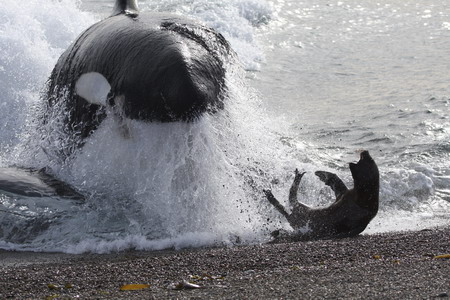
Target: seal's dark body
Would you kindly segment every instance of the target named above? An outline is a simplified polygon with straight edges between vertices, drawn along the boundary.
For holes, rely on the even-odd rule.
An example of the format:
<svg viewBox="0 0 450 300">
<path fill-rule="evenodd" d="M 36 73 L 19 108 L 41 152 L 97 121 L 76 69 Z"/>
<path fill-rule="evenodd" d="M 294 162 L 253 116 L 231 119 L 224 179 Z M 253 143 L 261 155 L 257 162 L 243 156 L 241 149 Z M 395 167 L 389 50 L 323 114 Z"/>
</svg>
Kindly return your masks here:
<svg viewBox="0 0 450 300">
<path fill-rule="evenodd" d="M 300 173 L 296 170 L 295 178 L 290 190 L 289 201 L 291 208 L 291 213 L 286 212 L 285 208 L 279 203 L 270 190 L 265 190 L 265 193 L 270 203 L 284 216 L 295 231 L 293 234 L 277 234 L 281 231 L 277 231 L 275 235 L 277 240 L 291 240 L 289 241 L 316 239 L 349 237 L 357 235 L 362 232 L 376 215 L 379 207 L 379 173 L 377 165 L 367 151 L 362 151 L 359 163 L 350 163 L 349 165 L 355 185 L 352 189 L 348 189 L 339 177 L 332 173 L 318 170 L 315 174 L 327 185 L 334 191 L 336 198 L 335 202 L 328 207 L 319 209 L 313 209 L 297 201 L 298 188 L 302 177 L 305 173 Z"/>
</svg>

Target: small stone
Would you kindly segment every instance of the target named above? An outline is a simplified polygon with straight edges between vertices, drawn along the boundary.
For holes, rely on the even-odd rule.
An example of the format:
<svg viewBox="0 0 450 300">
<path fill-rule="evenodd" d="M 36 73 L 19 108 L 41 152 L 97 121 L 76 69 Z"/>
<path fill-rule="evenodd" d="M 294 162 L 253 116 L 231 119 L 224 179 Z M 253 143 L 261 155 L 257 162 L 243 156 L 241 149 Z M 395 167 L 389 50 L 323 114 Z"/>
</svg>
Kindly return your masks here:
<svg viewBox="0 0 450 300">
<path fill-rule="evenodd" d="M 59 288 L 60 287 L 54 284 L 49 284 L 47 285 L 48 289 L 53 290 L 58 290 Z"/>
<path fill-rule="evenodd" d="M 196 284 L 191 283 L 187 281 L 183 281 L 175 285 L 173 289 L 178 290 L 183 290 L 188 289 L 186 290 L 193 289 L 197 289 L 201 288 L 201 286 Z"/>
</svg>

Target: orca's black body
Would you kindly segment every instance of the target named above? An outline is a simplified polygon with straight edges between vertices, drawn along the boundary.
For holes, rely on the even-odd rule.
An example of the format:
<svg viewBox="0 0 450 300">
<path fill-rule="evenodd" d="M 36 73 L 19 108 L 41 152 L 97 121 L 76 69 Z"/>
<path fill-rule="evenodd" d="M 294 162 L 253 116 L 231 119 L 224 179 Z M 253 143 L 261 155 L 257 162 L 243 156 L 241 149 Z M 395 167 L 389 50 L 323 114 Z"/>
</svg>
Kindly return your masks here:
<svg viewBox="0 0 450 300">
<path fill-rule="evenodd" d="M 152 122 L 193 121 L 206 112 L 213 112 L 223 108 L 223 94 L 225 87 L 225 64 L 233 53 L 224 37 L 213 30 L 195 22 L 178 16 L 156 13 L 139 13 L 136 0 L 117 0 L 112 16 L 93 25 L 80 35 L 59 59 L 49 78 L 46 96 L 47 100 L 44 116 L 44 123 L 51 121 L 56 109 L 66 110 L 64 131 L 74 134 L 82 140 L 94 131 L 106 115 L 106 106 L 113 106 L 123 117 Z M 101 73 L 112 87 L 105 105 L 90 102 L 76 94 L 75 85 L 80 76 L 92 72 Z"/>
</svg>

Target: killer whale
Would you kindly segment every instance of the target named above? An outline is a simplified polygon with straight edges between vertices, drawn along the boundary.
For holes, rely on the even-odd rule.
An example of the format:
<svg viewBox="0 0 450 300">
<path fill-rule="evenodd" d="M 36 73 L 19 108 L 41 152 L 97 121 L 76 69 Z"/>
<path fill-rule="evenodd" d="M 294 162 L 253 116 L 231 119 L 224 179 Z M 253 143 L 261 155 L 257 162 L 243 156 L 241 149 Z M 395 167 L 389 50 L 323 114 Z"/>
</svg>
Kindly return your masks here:
<svg viewBox="0 0 450 300">
<path fill-rule="evenodd" d="M 350 237 L 355 236 L 362 232 L 376 215 L 379 207 L 379 174 L 378 167 L 368 151 L 363 151 L 360 155 L 360 160 L 356 163 L 350 163 L 349 166 L 354 182 L 354 188 L 348 189 L 341 179 L 335 174 L 324 171 L 318 171 L 314 173 L 322 181 L 334 191 L 336 199 L 335 202 L 326 208 L 316 209 L 311 208 L 297 201 L 297 197 L 298 189 L 301 179 L 305 173 L 301 173 L 296 170 L 295 177 L 289 192 L 289 204 L 292 208 L 289 214 L 274 196 L 270 190 L 264 190 L 267 199 L 287 220 L 294 230 L 294 233 L 288 233 L 278 230 L 273 234 L 275 241 L 293 241 L 317 239 Z"/>
<path fill-rule="evenodd" d="M 225 38 L 214 30 L 196 22 L 182 17 L 161 13 L 139 12 L 137 0 L 117 0 L 111 16 L 91 26 L 80 35 L 59 58 L 47 82 L 42 119 L 43 125 L 50 124 L 56 115 L 62 115 L 62 127 L 57 131 L 69 135 L 63 140 L 72 140 L 77 147 L 96 129 L 106 116 L 108 107 L 114 107 L 114 111 L 122 117 L 149 122 L 193 122 L 206 112 L 214 113 L 223 108 L 226 89 L 225 74 L 227 65 L 235 55 Z M 94 101 L 76 92 L 76 84 L 80 77 L 87 73 L 101 74 L 111 87 L 105 101 Z"/>
</svg>

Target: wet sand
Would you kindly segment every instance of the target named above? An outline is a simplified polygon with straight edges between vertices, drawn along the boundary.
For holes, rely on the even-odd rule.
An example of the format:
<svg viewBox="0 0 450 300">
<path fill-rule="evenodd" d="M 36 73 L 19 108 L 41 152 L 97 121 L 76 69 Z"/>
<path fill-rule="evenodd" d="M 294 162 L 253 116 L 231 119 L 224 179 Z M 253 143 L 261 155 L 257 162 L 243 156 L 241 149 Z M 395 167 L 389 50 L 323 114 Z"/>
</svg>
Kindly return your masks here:
<svg viewBox="0 0 450 300">
<path fill-rule="evenodd" d="M 100 255 L 94 254 L 72 255 L 56 253 L 39 253 L 0 251 L 0 299 L 322 299 L 450 299 L 450 259 L 436 256 L 450 253 L 450 228 L 441 228 L 432 230 L 374 235 L 364 235 L 354 238 L 280 244 L 242 246 L 229 248 L 208 248 L 173 251 L 140 252 L 136 251 L 114 254 Z M 125 284 L 149 284 L 149 288 L 136 291 L 119 291 Z M 201 287 L 196 289 L 176 289 L 176 285 L 184 280 L 195 283 Z"/>
</svg>

